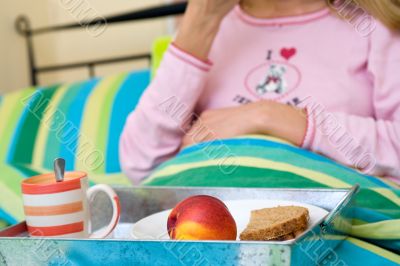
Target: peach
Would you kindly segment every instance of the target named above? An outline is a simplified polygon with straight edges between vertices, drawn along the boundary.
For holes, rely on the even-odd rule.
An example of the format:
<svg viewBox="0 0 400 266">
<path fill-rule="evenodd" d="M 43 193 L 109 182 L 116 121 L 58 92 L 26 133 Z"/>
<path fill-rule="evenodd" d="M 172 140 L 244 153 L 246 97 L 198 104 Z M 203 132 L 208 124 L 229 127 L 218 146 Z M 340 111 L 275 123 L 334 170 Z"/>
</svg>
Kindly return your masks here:
<svg viewBox="0 0 400 266">
<path fill-rule="evenodd" d="M 237 236 L 237 229 L 235 221 L 225 204 L 218 199 L 210 196 L 202 195 L 189 197 L 177 204 L 168 217 L 167 225 L 168 233 L 171 239 L 178 240 L 236 240 Z"/>
</svg>

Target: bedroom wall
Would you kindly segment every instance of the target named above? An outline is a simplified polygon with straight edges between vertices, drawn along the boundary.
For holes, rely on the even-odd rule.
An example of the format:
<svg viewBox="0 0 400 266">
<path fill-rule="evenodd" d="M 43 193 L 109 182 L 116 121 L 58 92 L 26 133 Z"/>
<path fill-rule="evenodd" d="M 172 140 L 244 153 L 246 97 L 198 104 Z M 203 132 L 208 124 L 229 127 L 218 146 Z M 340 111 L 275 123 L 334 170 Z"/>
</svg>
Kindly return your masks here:
<svg viewBox="0 0 400 266">
<path fill-rule="evenodd" d="M 34 25 L 42 26 L 47 24 L 47 17 L 40 15 L 46 6 L 43 1 L 15 0 L 6 0 L 2 2 L 0 10 L 0 93 L 6 91 L 27 86 L 29 82 L 28 79 L 27 60 L 25 50 L 25 42 L 16 32 L 14 26 L 15 18 L 20 14 L 32 14 L 30 17 Z"/>
<path fill-rule="evenodd" d="M 14 29 L 14 21 L 18 14 L 28 14 L 34 27 L 39 27 L 80 21 L 85 17 L 106 16 L 162 3 L 170 0 L 116 0 L 112 1 L 106 0 L 43 0 L 39 1 L 21 0 L 6 0 L 6 4 L 0 10 L 0 94 L 28 86 L 29 80 L 26 50 L 24 39 L 17 34 Z M 109 26 L 98 31 L 88 31 L 84 29 L 67 31 L 62 33 L 41 35 L 35 38 L 34 43 L 36 50 L 38 65 L 43 66 L 52 65 L 60 63 L 70 63 L 83 60 L 106 58 L 140 53 L 149 51 L 152 42 L 157 36 L 171 34 L 174 30 L 171 22 L 167 19 L 154 20 L 135 23 L 130 23 Z M 44 74 L 40 75 L 39 80 L 41 84 L 49 84 L 61 82 L 69 82 L 88 78 L 88 70 L 83 68 L 60 73 Z M 147 67 L 148 63 L 144 61 L 135 63 L 131 62 L 116 65 L 104 66 L 96 68 L 96 74 L 100 76 L 134 69 Z M 70 5 L 74 2 L 80 5 Z"/>
</svg>

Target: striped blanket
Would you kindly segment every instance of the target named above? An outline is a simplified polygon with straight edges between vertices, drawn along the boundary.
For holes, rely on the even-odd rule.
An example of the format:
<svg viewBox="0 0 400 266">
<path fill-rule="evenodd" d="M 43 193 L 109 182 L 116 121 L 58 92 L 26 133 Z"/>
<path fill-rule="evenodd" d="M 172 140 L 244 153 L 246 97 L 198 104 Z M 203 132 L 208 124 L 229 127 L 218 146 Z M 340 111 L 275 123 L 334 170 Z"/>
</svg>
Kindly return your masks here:
<svg viewBox="0 0 400 266">
<path fill-rule="evenodd" d="M 233 187 L 293 188 L 349 188 L 354 184 L 360 184 L 361 189 L 357 197 L 355 209 L 354 225 L 351 238 L 343 244 L 338 251 L 351 261 L 351 254 L 360 254 L 360 265 L 375 265 L 368 263 L 375 262 L 379 265 L 395 265 L 400 262 L 400 256 L 396 256 L 394 252 L 400 252 L 400 189 L 394 184 L 382 179 L 360 173 L 352 169 L 343 166 L 325 157 L 298 148 L 281 140 L 259 136 L 248 136 L 238 138 L 205 143 L 190 147 L 184 150 L 175 158 L 163 164 L 142 184 L 150 186 L 200 186 Z M 388 250 L 378 248 L 379 246 Z"/>
<path fill-rule="evenodd" d="M 88 172 L 92 183 L 104 183 L 130 185 L 129 181 L 121 173 L 118 156 L 118 146 L 119 138 L 127 116 L 135 107 L 141 95 L 150 81 L 150 70 L 131 72 L 69 84 L 30 88 L 7 94 L 0 98 L 0 228 L 6 224 L 13 224 L 24 219 L 20 189 L 20 183 L 25 178 L 38 174 L 52 171 L 52 165 L 54 158 L 61 157 L 65 158 L 67 171 L 77 169 Z"/>
</svg>

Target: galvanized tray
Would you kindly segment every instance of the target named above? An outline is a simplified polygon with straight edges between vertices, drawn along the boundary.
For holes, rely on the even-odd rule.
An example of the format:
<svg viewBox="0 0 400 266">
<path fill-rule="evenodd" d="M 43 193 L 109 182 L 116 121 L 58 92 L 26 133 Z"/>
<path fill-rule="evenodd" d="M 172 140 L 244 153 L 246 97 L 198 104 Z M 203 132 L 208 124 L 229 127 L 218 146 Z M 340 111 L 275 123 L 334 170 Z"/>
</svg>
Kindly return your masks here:
<svg viewBox="0 0 400 266">
<path fill-rule="evenodd" d="M 27 236 L 25 223 L 18 224 L 0 232 L 0 265 L 134 265 L 319 265 L 332 263 L 333 266 L 339 258 L 335 254 L 334 249 L 346 236 L 351 229 L 352 201 L 358 190 L 358 185 L 350 189 L 272 189 L 230 188 L 195 188 L 173 187 L 114 187 L 121 200 L 122 215 L 120 223 L 110 238 L 102 240 L 79 239 L 31 238 Z M 279 242 L 223 241 L 182 241 L 160 240 L 133 240 L 130 236 L 132 224 L 149 215 L 164 210 L 172 208 L 180 201 L 190 196 L 199 194 L 215 196 L 223 200 L 256 199 L 290 200 L 319 206 L 329 211 L 329 215 L 320 221 L 319 225 L 309 229 L 291 244 L 286 244 Z M 91 226 L 96 229 L 107 223 L 106 217 L 110 217 L 110 204 L 105 196 L 99 195 L 95 200 L 92 210 L 92 214 L 97 222 Z"/>
</svg>

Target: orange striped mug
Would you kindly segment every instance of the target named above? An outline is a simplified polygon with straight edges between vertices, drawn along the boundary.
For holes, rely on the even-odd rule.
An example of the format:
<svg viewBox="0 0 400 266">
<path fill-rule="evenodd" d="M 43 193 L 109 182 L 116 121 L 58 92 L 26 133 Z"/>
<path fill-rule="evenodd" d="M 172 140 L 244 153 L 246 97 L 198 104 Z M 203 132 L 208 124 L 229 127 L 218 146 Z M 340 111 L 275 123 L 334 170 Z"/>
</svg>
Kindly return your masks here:
<svg viewBox="0 0 400 266">
<path fill-rule="evenodd" d="M 120 215 L 120 209 L 119 198 L 112 188 L 106 185 L 96 185 L 89 188 L 87 173 L 82 172 L 66 172 L 64 176 L 64 181 L 56 183 L 55 173 L 44 174 L 25 179 L 22 183 L 22 189 L 24 209 L 29 236 L 40 237 L 82 238 L 104 238 L 112 232 L 118 223 Z M 110 197 L 113 208 L 113 215 L 110 224 L 104 228 L 93 233 L 90 232 L 90 217 L 89 204 L 98 192 L 104 192 Z"/>
</svg>

